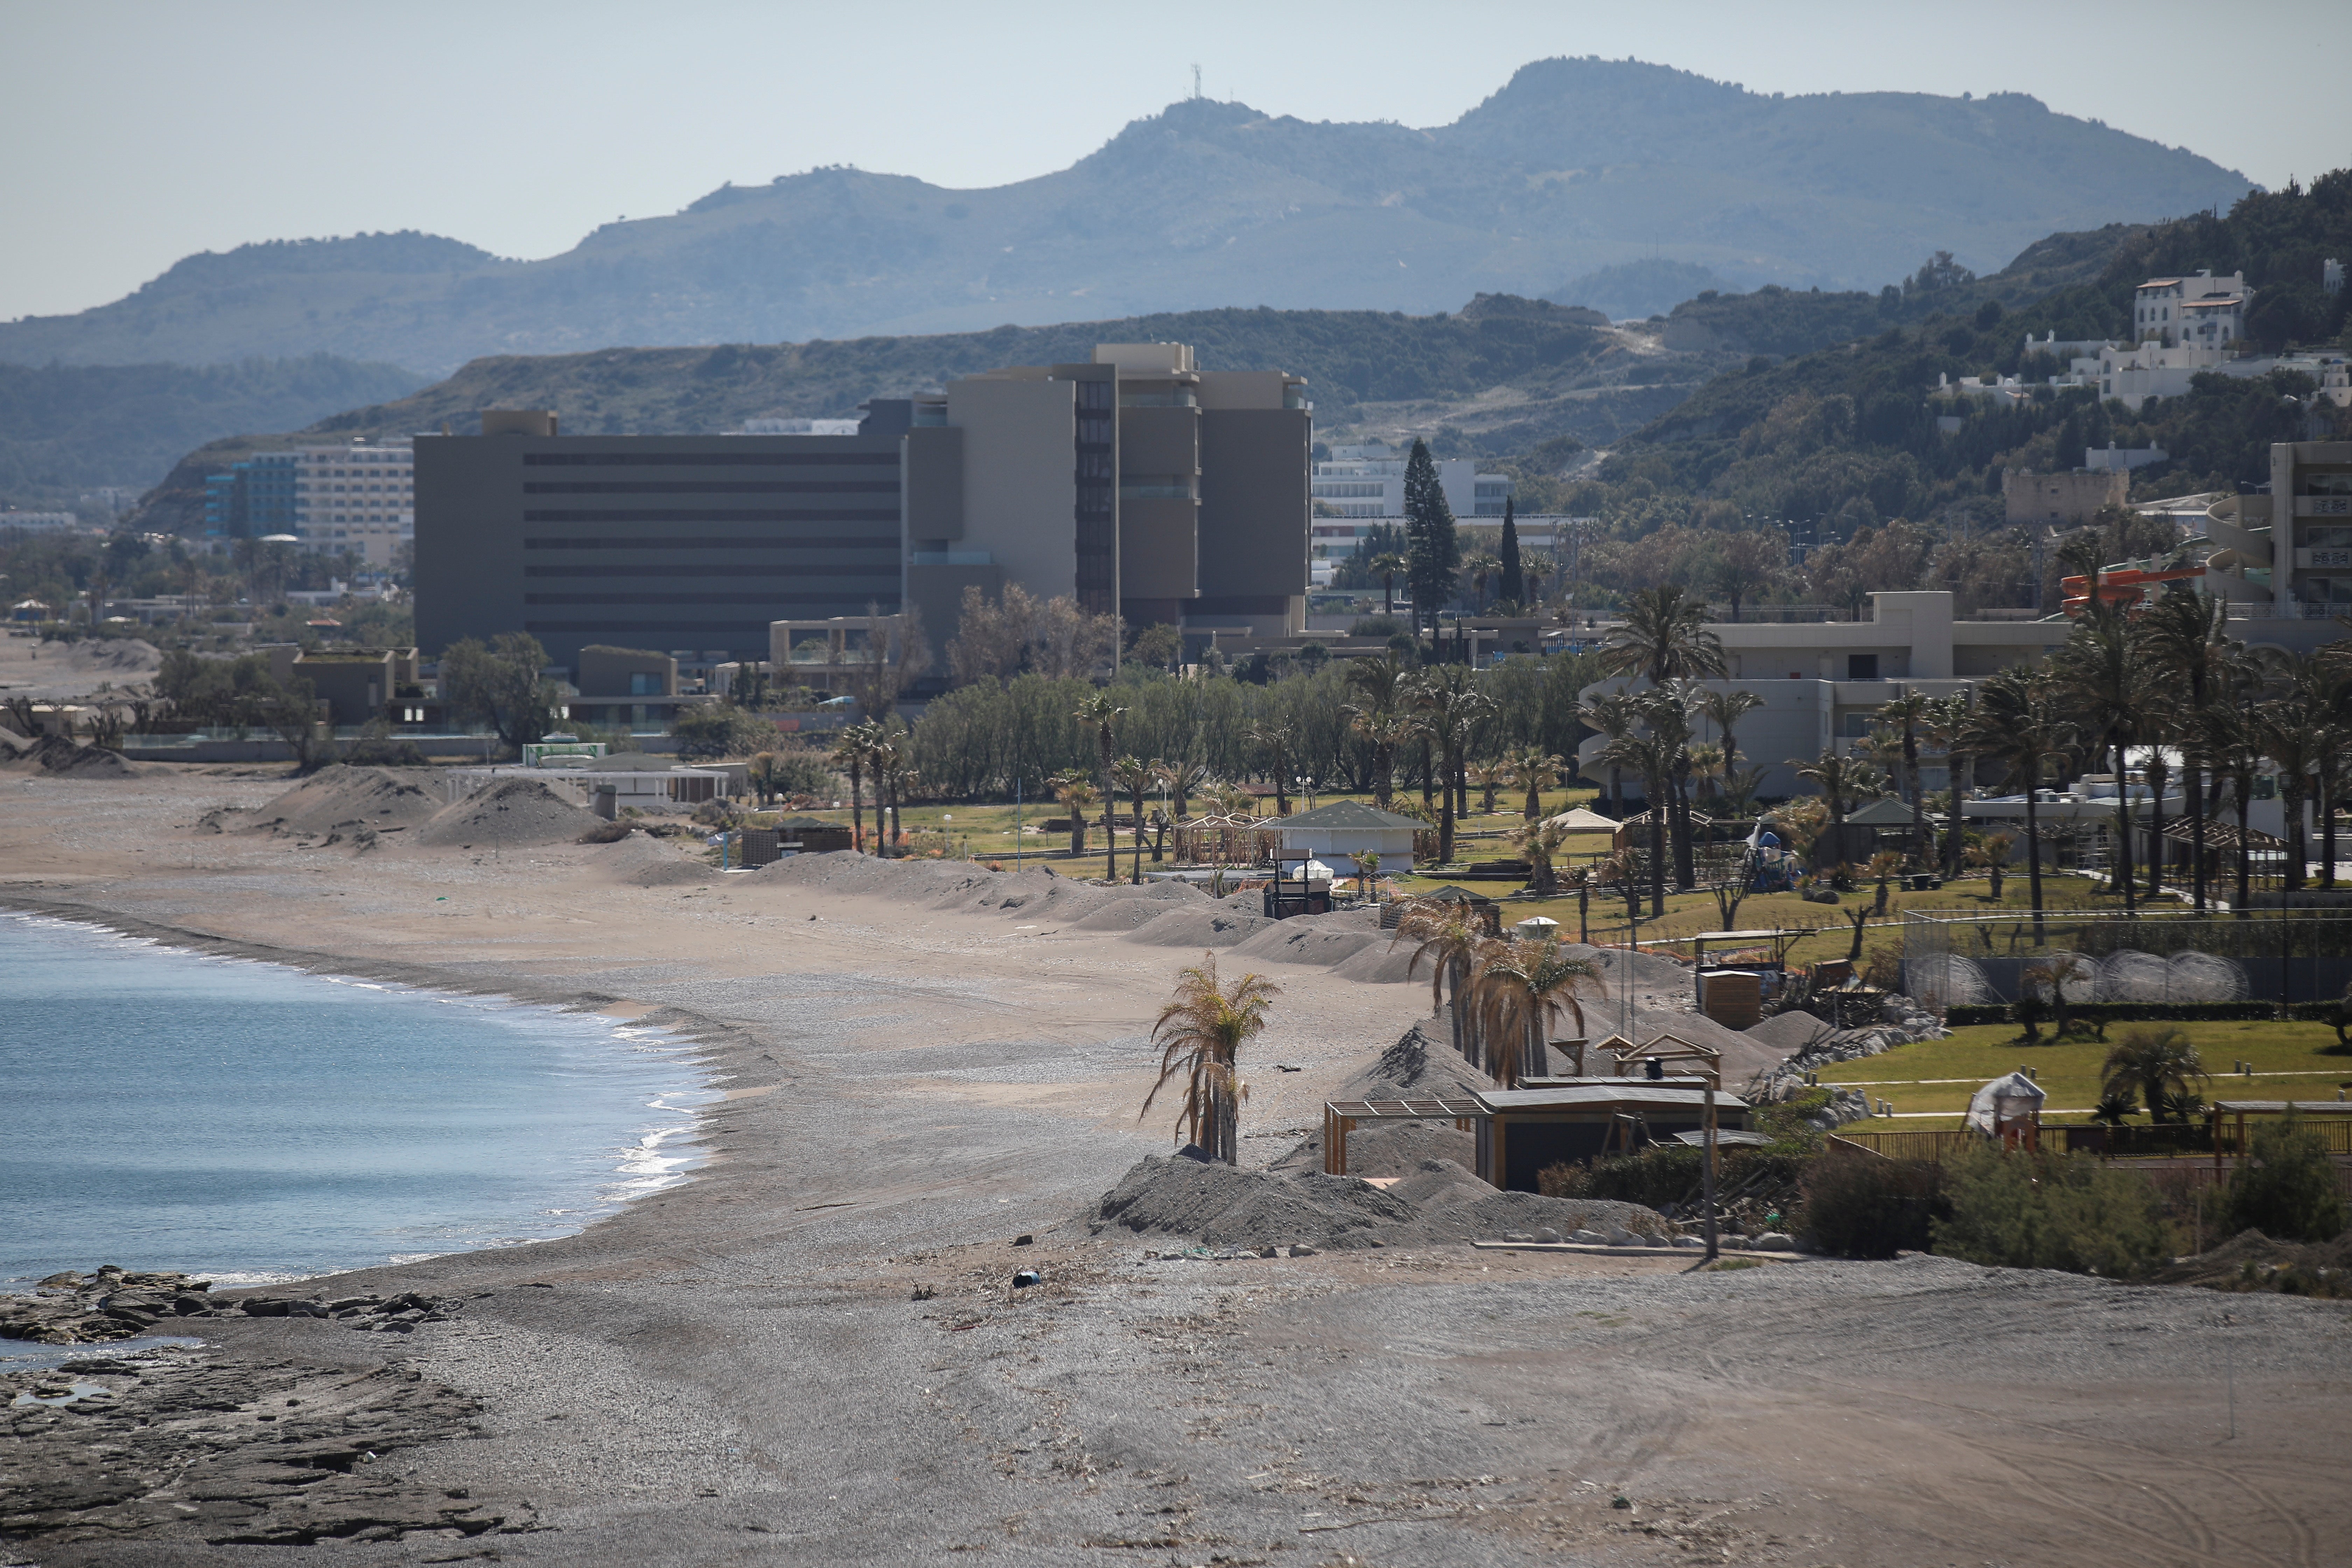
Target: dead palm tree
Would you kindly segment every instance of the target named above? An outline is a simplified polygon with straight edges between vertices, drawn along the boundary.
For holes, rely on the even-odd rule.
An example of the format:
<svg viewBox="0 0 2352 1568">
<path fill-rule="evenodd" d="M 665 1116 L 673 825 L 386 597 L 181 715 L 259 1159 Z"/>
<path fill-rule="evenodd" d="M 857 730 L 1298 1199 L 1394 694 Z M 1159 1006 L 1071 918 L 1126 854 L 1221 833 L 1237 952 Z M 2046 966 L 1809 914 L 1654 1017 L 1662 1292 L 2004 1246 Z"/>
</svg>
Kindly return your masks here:
<svg viewBox="0 0 2352 1568">
<path fill-rule="evenodd" d="M 1554 860 L 1570 836 L 1566 826 L 1542 821 L 1528 821 L 1507 833 L 1507 840 L 1521 852 L 1529 864 L 1529 890 L 1538 896 L 1549 897 L 1559 891 L 1559 881 Z"/>
<path fill-rule="evenodd" d="M 1202 964 L 1181 972 L 1173 995 L 1157 1020 L 1150 1040 L 1164 1047 L 1160 1077 L 1147 1097 L 1139 1119 L 1149 1112 L 1160 1089 L 1181 1074 L 1185 1087 L 1177 1123 L 1177 1137 L 1189 1138 L 1213 1158 L 1231 1165 L 1238 1163 L 1238 1111 L 1249 1090 L 1238 1074 L 1239 1049 L 1262 1032 L 1278 987 L 1255 973 L 1220 987 L 1213 953 L 1204 953 Z"/>
<path fill-rule="evenodd" d="M 1505 1089 L 1515 1087 L 1521 1077 L 1539 1073 L 1545 1066 L 1545 1047 L 1551 1023 L 1564 1015 L 1572 1018 L 1579 1038 L 1586 1032 L 1580 994 L 1589 988 L 1605 996 L 1603 972 L 1595 959 L 1564 952 L 1555 940 L 1541 938 L 1491 943 L 1482 954 L 1473 984 L 1474 1006 L 1481 1020 L 1481 1032 L 1496 1042 L 1486 1070 Z"/>
</svg>

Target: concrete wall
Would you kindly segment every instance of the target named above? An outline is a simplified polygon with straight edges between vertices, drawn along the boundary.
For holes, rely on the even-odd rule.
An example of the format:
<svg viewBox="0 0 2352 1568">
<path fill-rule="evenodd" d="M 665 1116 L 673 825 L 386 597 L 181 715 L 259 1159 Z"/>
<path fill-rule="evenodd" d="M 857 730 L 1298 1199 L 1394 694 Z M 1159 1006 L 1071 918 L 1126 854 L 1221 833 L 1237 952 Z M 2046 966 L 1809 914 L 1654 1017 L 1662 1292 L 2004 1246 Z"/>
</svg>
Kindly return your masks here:
<svg viewBox="0 0 2352 1568">
<path fill-rule="evenodd" d="M 2007 523 L 2013 525 L 2044 522 L 2087 523 L 2102 507 L 2125 505 L 2128 498 L 2128 476 L 2111 472 L 2035 473 L 2024 470 L 2004 470 L 2003 493 Z"/>
<path fill-rule="evenodd" d="M 949 424 L 963 432 L 963 552 L 987 552 L 1008 582 L 1018 582 L 1039 599 L 1076 595 L 1075 510 L 1076 495 L 1074 467 L 1075 412 L 1072 383 L 975 379 L 950 383 L 947 389 Z"/>
</svg>

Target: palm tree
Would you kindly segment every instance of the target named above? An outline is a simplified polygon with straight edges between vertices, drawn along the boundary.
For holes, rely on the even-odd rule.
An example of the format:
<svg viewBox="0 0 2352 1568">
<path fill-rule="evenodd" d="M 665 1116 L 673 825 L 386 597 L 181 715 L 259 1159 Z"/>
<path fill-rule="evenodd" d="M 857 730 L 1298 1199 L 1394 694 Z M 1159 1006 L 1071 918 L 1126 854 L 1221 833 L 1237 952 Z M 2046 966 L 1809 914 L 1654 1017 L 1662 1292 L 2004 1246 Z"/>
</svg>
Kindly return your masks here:
<svg viewBox="0 0 2352 1568">
<path fill-rule="evenodd" d="M 1507 837 L 1525 857 L 1530 865 L 1529 889 L 1538 896 L 1550 896 L 1558 891 L 1558 878 L 1554 864 L 1556 856 L 1564 846 L 1570 831 L 1563 826 L 1539 821 L 1528 821 L 1509 831 Z"/>
<path fill-rule="evenodd" d="M 1468 781 L 1481 791 L 1481 815 L 1491 816 L 1496 812 L 1496 795 L 1499 789 L 1510 777 L 1510 767 L 1507 762 L 1497 760 L 1486 760 L 1472 765 L 1467 770 Z"/>
<path fill-rule="evenodd" d="M 1727 688 L 1706 689 L 1698 699 L 1696 711 L 1700 718 L 1721 731 L 1726 777 L 1731 777 L 1737 771 L 1738 755 L 1734 731 L 1735 724 L 1748 712 L 1764 705 L 1764 698 L 1748 689 Z"/>
<path fill-rule="evenodd" d="M 1209 771 L 1204 763 L 1188 758 L 1173 763 L 1154 763 L 1154 776 L 1169 790 L 1173 815 L 1180 820 L 1186 816 L 1189 795 L 1202 787 L 1208 778 Z"/>
<path fill-rule="evenodd" d="M 2315 662 L 2308 656 L 2284 656 L 2273 660 L 2268 698 L 2254 708 L 2252 736 L 2261 750 L 2276 766 L 2280 795 L 2284 803 L 2287 841 L 2284 887 L 2290 891 L 2302 889 L 2308 848 L 2305 829 L 2305 807 L 2321 758 L 2335 746 L 2326 707 L 2319 692 Z"/>
<path fill-rule="evenodd" d="M 1637 718 L 1633 698 L 1622 690 L 1590 699 L 1578 708 L 1578 721 L 1612 743 L 1625 740 L 1634 729 Z M 1624 816 L 1622 789 L 1622 769 L 1620 763 L 1609 763 L 1612 816 L 1622 821 Z M 1610 758 L 1611 751 L 1606 747 L 1600 754 L 1604 763 Z"/>
<path fill-rule="evenodd" d="M 1454 858 L 1455 821 L 1456 777 L 1477 722 L 1493 710 L 1493 704 L 1478 689 L 1475 674 L 1462 666 L 1445 666 L 1422 683 L 1416 703 L 1421 729 L 1437 745 L 1444 787 L 1439 823 L 1439 863 L 1450 864 Z"/>
<path fill-rule="evenodd" d="M 1545 752 L 1539 746 L 1528 746 L 1515 752 L 1505 764 L 1504 776 L 1516 787 L 1525 791 L 1523 819 L 1535 821 L 1542 816 L 1542 792 L 1559 784 L 1566 775 L 1568 765 L 1561 757 Z"/>
<path fill-rule="evenodd" d="M 1971 710 L 1970 693 L 1963 691 L 1935 701 L 1928 721 L 1928 732 L 1946 750 L 1950 801 L 1944 853 L 1941 859 L 1947 879 L 1956 879 L 1963 851 L 1964 818 L 1963 805 L 1974 763 L 1962 742 Z"/>
<path fill-rule="evenodd" d="M 1251 725 L 1244 732 L 1245 739 L 1261 752 L 1276 794 L 1277 816 L 1290 816 L 1288 791 L 1292 775 L 1292 757 L 1297 742 L 1297 731 L 1291 726 L 1269 720 Z"/>
<path fill-rule="evenodd" d="M 1131 883 L 1140 884 L 1140 868 L 1144 841 L 1144 807 L 1146 793 L 1155 777 L 1154 768 L 1131 754 L 1120 757 L 1113 766 L 1113 775 L 1118 786 L 1129 793 L 1133 811 L 1134 845 L 1131 859 Z"/>
<path fill-rule="evenodd" d="M 1070 852 L 1073 859 L 1082 858 L 1086 852 L 1087 810 L 1101 797 L 1100 793 L 1080 774 L 1071 771 L 1048 781 L 1067 812 L 1071 833 Z"/>
<path fill-rule="evenodd" d="M 777 792 L 776 786 L 781 765 L 777 753 L 772 751 L 762 751 L 752 755 L 746 767 L 746 779 L 762 806 L 772 804 Z"/>
<path fill-rule="evenodd" d="M 1112 816 L 1115 798 L 1110 776 L 1115 747 L 1115 726 L 1127 711 L 1108 692 L 1097 691 L 1083 701 L 1073 716 L 1082 724 L 1095 731 L 1099 752 L 1096 784 L 1104 803 L 1108 880 L 1117 880 L 1116 848 Z"/>
<path fill-rule="evenodd" d="M 1454 1004 L 1450 1015 L 1450 1028 L 1456 1053 L 1471 1060 L 1473 1047 L 1462 999 L 1482 936 L 1457 908 L 1436 902 L 1420 902 L 1409 909 L 1398 924 L 1391 946 L 1409 941 L 1417 943 L 1407 965 L 1410 979 L 1426 958 L 1430 964 L 1433 1016 L 1445 1005 L 1449 988 Z"/>
<path fill-rule="evenodd" d="M 1650 845 L 1648 853 L 1652 918 L 1664 917 L 1664 870 L 1666 858 L 1665 825 L 1665 796 L 1674 765 L 1674 754 L 1668 743 L 1652 731 L 1613 740 L 1601 755 L 1613 769 L 1631 768 L 1643 778 Z"/>
<path fill-rule="evenodd" d="M 1372 781 L 1376 805 L 1384 811 L 1390 807 L 1392 796 L 1394 756 L 1397 747 L 1412 731 L 1412 721 L 1397 713 L 1351 710 L 1351 728 L 1363 736 L 1373 751 Z"/>
<path fill-rule="evenodd" d="M 1487 583 L 1501 573 L 1502 563 L 1496 557 L 1482 552 L 1463 561 L 1460 569 L 1470 576 L 1475 585 L 1477 614 L 1485 614 L 1485 595 Z"/>
<path fill-rule="evenodd" d="M 1592 889 L 1596 884 L 1595 868 L 1591 866 L 1571 867 L 1560 877 L 1565 885 L 1575 892 L 1578 898 L 1580 928 L 1579 942 L 1589 945 L 1589 900 Z"/>
<path fill-rule="evenodd" d="M 1913 819 L 1906 832 L 1906 853 L 1916 859 L 1923 858 L 1918 840 L 1923 815 L 1920 793 L 1919 737 L 1922 728 L 1930 722 L 1935 710 L 1933 700 L 1916 689 L 1906 689 L 1877 709 L 1876 718 L 1899 731 L 1905 797 Z"/>
<path fill-rule="evenodd" d="M 1263 1031 L 1277 987 L 1260 974 L 1250 973 L 1220 988 L 1213 953 L 1204 953 L 1202 964 L 1181 972 L 1173 995 L 1157 1020 L 1150 1040 L 1163 1046 L 1162 1068 L 1138 1117 L 1148 1113 L 1160 1089 L 1181 1073 L 1186 1085 L 1177 1123 L 1177 1137 L 1187 1136 L 1213 1158 L 1233 1166 L 1238 1163 L 1238 1111 L 1248 1092 L 1237 1071 L 1239 1049 Z"/>
<path fill-rule="evenodd" d="M 1695 687 L 1677 678 L 1644 691 L 1636 700 L 1643 722 L 1663 748 L 1667 765 L 1665 807 L 1667 830 L 1671 835 L 1676 890 L 1689 892 L 1696 887 L 1688 805 L 1685 791 L 1690 770 L 1689 749 L 1691 731 L 1689 721 Z"/>
<path fill-rule="evenodd" d="M 1674 679 L 1699 679 L 1723 675 L 1727 664 L 1719 640 L 1706 626 L 1706 605 L 1675 584 L 1665 584 L 1635 593 L 1622 623 L 1609 632 L 1600 651 L 1601 668 L 1608 675 L 1644 677 L 1654 686 Z"/>
<path fill-rule="evenodd" d="M 1601 966 L 1591 957 L 1569 955 L 1550 938 L 1538 938 L 1491 944 L 1483 954 L 1474 984 L 1475 1005 L 1480 1017 L 1482 1032 L 1497 1042 L 1487 1069 L 1502 1088 L 1514 1088 L 1521 1077 L 1542 1071 L 1549 1023 L 1564 1015 L 1572 1018 L 1580 1038 L 1586 1031 L 1580 994 L 1588 988 L 1606 995 Z"/>
<path fill-rule="evenodd" d="M 2227 605 L 2175 583 L 2139 619 L 2140 655 L 2149 663 L 2151 678 L 2165 684 L 2177 699 L 2186 693 L 2186 708 L 2176 710 L 2176 732 L 2183 752 L 2185 804 L 2190 815 L 2192 900 L 2200 914 L 2208 904 L 2207 804 L 2201 777 L 2210 761 L 2202 746 L 2207 733 L 2204 717 L 2219 687 L 2227 647 Z"/>
<path fill-rule="evenodd" d="M 1984 836 L 1978 845 L 1969 847 L 1964 851 L 1967 864 L 1985 869 L 1989 877 L 1990 900 L 1997 904 L 2001 900 L 2003 878 L 2010 851 L 2015 841 L 2010 834 L 1997 832 Z"/>
<path fill-rule="evenodd" d="M 2210 766 L 2230 785 L 2237 820 L 2233 913 L 2241 920 L 2248 918 L 2251 869 L 2251 834 L 2249 819 L 2254 783 L 2263 759 L 2251 717 L 2252 693 L 2241 692 L 2243 709 L 2218 700 L 2205 710 L 2200 728 L 2200 745 Z"/>
<path fill-rule="evenodd" d="M 898 809 L 900 794 L 911 773 L 905 734 L 890 731 L 877 720 L 866 747 L 867 763 L 877 788 L 876 812 L 877 837 L 877 856 L 888 856 L 903 833 Z"/>
<path fill-rule="evenodd" d="M 1722 805 L 1713 798 L 1721 793 L 1725 776 L 1725 764 L 1722 748 L 1718 742 L 1706 742 L 1690 746 L 1686 751 L 1688 772 L 1695 781 L 1699 801 L 1711 806 L 1718 816 L 1723 814 Z"/>
<path fill-rule="evenodd" d="M 2063 700 L 2096 754 L 2112 757 L 2117 789 L 2117 853 L 2113 890 L 2123 894 L 2126 912 L 2136 912 L 2137 902 L 2134 820 L 2127 773 L 2128 748 L 2137 732 L 2145 704 L 2143 672 L 2128 618 L 2122 608 L 2100 603 L 2095 595 L 2084 610 L 2055 663 Z M 2085 555 L 2093 572 L 2096 571 L 2095 558 Z"/>
<path fill-rule="evenodd" d="M 1866 865 L 1866 873 L 1877 885 L 1873 914 L 1882 917 L 1886 915 L 1890 890 L 1890 879 L 1905 864 L 1905 855 L 1892 850 L 1874 853 Z"/>
<path fill-rule="evenodd" d="M 2189 1094 L 2191 1079 L 2210 1083 L 2210 1076 L 2187 1033 L 2176 1026 L 2158 1030 L 2134 1028 L 2107 1055 L 2102 1066 L 2102 1089 L 2123 1097 L 2127 1104 L 2131 1091 L 2138 1091 L 2155 1119 L 2161 1120 L 2168 1100 Z"/>
<path fill-rule="evenodd" d="M 2041 845 L 2036 796 L 2048 763 L 2066 756 L 2069 731 L 2056 710 L 2046 676 L 2013 667 L 1981 682 L 1974 713 L 1960 740 L 1969 753 L 2005 764 L 2007 778 L 2020 781 L 2023 792 L 2029 858 L 2030 897 L 2037 944 L 2044 938 L 2043 899 L 2040 870 Z"/>
<path fill-rule="evenodd" d="M 853 813 L 853 848 L 857 853 L 864 852 L 861 792 L 863 774 L 871 758 L 873 742 L 880 735 L 880 726 L 870 720 L 846 728 L 840 732 L 831 754 L 831 761 L 846 769 L 851 784 L 851 805 Z"/>
<path fill-rule="evenodd" d="M 1877 793 L 1884 778 L 1877 769 L 1853 756 L 1839 753 L 1832 746 L 1810 762 L 1789 758 L 1799 777 L 1820 785 L 1829 810 L 1832 829 L 1842 829 L 1849 803 Z"/>
<path fill-rule="evenodd" d="M 1393 617 L 1393 584 L 1396 576 L 1409 571 L 1409 561 L 1401 553 L 1391 551 L 1373 555 L 1365 563 L 1366 572 L 1381 578 L 1383 584 L 1384 597 L 1383 615 Z"/>
</svg>

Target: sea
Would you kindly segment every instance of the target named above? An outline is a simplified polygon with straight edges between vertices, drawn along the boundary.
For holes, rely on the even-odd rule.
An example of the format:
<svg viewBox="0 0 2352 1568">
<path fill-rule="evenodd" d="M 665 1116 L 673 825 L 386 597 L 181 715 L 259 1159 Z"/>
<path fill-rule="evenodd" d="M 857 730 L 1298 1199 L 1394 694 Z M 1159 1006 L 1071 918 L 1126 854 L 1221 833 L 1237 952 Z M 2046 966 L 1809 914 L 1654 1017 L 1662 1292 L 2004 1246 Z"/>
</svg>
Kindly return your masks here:
<svg viewBox="0 0 2352 1568">
<path fill-rule="evenodd" d="M 527 1245 L 574 1233 L 634 1199 L 688 1178 L 701 1156 L 693 1137 L 696 1108 L 719 1098 L 685 1040 L 600 1016 L 401 986 L 185 951 L 70 921 L 0 912 L 0 1290 L 16 1289 L 58 1270 L 107 1265 L 194 1273 L 225 1285 L 275 1282 L 478 1248 Z"/>
</svg>

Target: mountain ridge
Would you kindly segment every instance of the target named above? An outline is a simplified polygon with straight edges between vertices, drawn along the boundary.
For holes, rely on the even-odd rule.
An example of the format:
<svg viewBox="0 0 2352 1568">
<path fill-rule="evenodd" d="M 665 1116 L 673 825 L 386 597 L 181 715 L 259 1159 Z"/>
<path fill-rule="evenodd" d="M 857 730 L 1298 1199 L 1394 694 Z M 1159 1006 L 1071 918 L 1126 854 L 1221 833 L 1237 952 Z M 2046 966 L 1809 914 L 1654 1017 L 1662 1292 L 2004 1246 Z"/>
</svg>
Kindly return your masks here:
<svg viewBox="0 0 2352 1568">
<path fill-rule="evenodd" d="M 1983 269 L 2046 234 L 2224 205 L 2249 188 L 2241 174 L 2011 93 L 1958 100 L 1901 92 L 1768 96 L 1666 67 L 1586 58 L 1535 61 L 1452 124 L 1422 130 L 1382 121 L 1308 121 L 1218 100 L 1187 100 L 1135 121 L 1070 167 L 983 190 L 953 190 L 910 177 L 831 166 L 707 193 L 670 216 L 603 224 L 559 256 L 515 262 L 443 237 L 411 234 L 266 243 L 183 261 L 126 299 L 75 315 L 0 322 L 0 360 L 27 363 L 192 362 L 324 352 L 444 374 L 482 354 L 570 353 L 617 345 L 785 341 L 952 331 L 1239 306 L 1436 312 L 1479 293 L 1536 294 L 1649 256 L 1703 268 L 1738 285 L 1874 286 L 1942 248 Z"/>
</svg>

